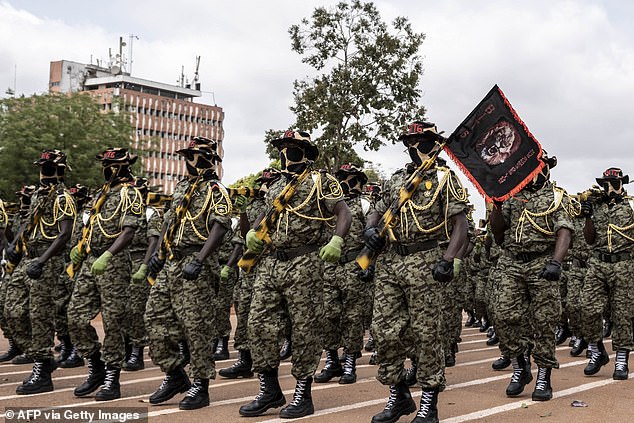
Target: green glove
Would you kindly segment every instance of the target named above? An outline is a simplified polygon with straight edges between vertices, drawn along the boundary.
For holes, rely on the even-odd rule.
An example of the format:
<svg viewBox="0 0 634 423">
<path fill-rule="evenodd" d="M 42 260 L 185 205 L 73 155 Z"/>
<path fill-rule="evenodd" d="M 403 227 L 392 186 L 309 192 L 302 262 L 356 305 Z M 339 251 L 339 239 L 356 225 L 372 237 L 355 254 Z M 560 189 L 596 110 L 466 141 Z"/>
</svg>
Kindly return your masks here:
<svg viewBox="0 0 634 423">
<path fill-rule="evenodd" d="M 248 204 L 248 198 L 242 195 L 237 195 L 234 200 L 234 205 L 236 209 L 240 212 L 244 212 L 245 211 Z"/>
<path fill-rule="evenodd" d="M 146 279 L 148 266 L 146 264 L 142 263 L 139 268 L 131 277 L 133 282 L 138 283 L 140 283 Z"/>
<path fill-rule="evenodd" d="M 333 235 L 329 243 L 320 249 L 319 256 L 322 260 L 327 262 L 334 263 L 338 262 L 341 256 L 341 249 L 344 242 L 343 238 L 337 235 Z"/>
<path fill-rule="evenodd" d="M 461 270 L 462 260 L 458 258 L 454 258 L 453 260 L 453 264 L 454 278 L 458 276 L 459 276 Z"/>
<path fill-rule="evenodd" d="M 85 253 L 80 253 L 78 246 L 75 246 L 71 249 L 70 254 L 70 258 L 72 263 L 77 266 L 78 265 L 82 263 L 86 256 Z"/>
<path fill-rule="evenodd" d="M 246 239 L 246 244 L 248 249 L 254 252 L 258 253 L 262 251 L 264 247 L 264 242 L 257 237 L 256 234 L 256 230 L 252 229 L 247 232 Z"/>
<path fill-rule="evenodd" d="M 110 260 L 114 256 L 109 251 L 105 251 L 98 259 L 94 261 L 91 270 L 91 275 L 100 275 L 104 274 L 107 266 Z"/>
<path fill-rule="evenodd" d="M 231 266 L 225 265 L 224 265 L 220 273 L 220 279 L 223 281 L 227 281 L 233 273 L 233 269 Z"/>
</svg>

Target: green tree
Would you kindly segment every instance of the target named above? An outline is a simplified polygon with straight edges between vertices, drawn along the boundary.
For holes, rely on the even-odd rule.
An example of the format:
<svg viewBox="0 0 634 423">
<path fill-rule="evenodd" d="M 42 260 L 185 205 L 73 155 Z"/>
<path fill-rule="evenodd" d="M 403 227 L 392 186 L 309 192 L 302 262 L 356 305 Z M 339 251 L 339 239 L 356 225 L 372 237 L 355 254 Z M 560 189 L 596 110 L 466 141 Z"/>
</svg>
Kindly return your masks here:
<svg viewBox="0 0 634 423">
<path fill-rule="evenodd" d="M 422 73 L 422 61 L 418 51 L 426 35 L 414 32 L 407 18 L 398 16 L 390 25 L 383 22 L 379 13 L 373 3 L 355 0 L 341 2 L 329 10 L 321 6 L 315 9 L 310 20 L 304 18 L 299 25 L 293 25 L 289 30 L 293 50 L 302 56 L 302 61 L 315 69 L 316 77 L 294 81 L 294 104 L 291 108 L 296 117 L 295 127 L 320 135 L 314 139 L 320 150 L 320 166 L 332 171 L 345 162 L 361 162 L 353 147 L 362 146 L 364 150 L 377 150 L 389 140 L 393 142 L 406 123 L 416 118 L 422 119 L 426 110 L 420 103 L 421 91 L 419 84 Z"/>
<path fill-rule="evenodd" d="M 133 128 L 128 114 L 123 112 L 102 111 L 99 105 L 91 96 L 80 93 L 70 95 L 46 94 L 0 100 L 0 169 L 4 170 L 0 183 L 0 191 L 5 198 L 14 198 L 14 194 L 23 184 L 37 184 L 39 177 L 38 168 L 32 164 L 44 149 L 60 149 L 68 155 L 68 163 L 72 170 L 66 176 L 67 185 L 81 183 L 90 187 L 100 186 L 103 181 L 101 170 L 95 159 L 95 155 L 107 147 L 130 147 Z M 141 165 L 137 164 L 134 169 L 140 169 Z"/>
</svg>

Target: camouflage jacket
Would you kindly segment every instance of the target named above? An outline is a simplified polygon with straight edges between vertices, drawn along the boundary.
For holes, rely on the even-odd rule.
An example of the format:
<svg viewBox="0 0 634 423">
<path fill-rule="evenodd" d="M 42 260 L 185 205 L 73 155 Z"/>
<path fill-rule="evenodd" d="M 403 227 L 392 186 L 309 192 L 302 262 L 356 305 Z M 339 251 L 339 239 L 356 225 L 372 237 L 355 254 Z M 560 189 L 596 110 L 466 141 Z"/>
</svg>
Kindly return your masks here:
<svg viewBox="0 0 634 423">
<path fill-rule="evenodd" d="M 39 250 L 45 249 L 56 239 L 60 232 L 60 222 L 68 220 L 75 221 L 76 217 L 76 212 L 75 201 L 70 193 L 62 183 L 50 188 L 39 187 L 34 193 L 31 199 L 31 203 L 26 221 L 32 224 L 37 213 L 39 216 L 39 222 L 32 228 L 30 233 L 25 235 L 29 248 L 35 248 Z"/>
<path fill-rule="evenodd" d="M 634 245 L 634 198 L 626 196 L 624 200 L 616 203 L 609 204 L 602 201 L 593 204 L 593 214 L 592 219 L 596 232 L 595 242 L 591 245 L 591 249 L 606 253 L 632 252 Z"/>
<path fill-rule="evenodd" d="M 139 220 L 139 225 L 135 231 L 134 237 L 129 249 L 133 259 L 135 260 L 144 256 L 148 246 L 148 239 L 154 236 L 159 237 L 161 233 L 163 220 L 159 211 L 155 208 L 147 205 L 145 213 L 145 218 Z"/>
</svg>

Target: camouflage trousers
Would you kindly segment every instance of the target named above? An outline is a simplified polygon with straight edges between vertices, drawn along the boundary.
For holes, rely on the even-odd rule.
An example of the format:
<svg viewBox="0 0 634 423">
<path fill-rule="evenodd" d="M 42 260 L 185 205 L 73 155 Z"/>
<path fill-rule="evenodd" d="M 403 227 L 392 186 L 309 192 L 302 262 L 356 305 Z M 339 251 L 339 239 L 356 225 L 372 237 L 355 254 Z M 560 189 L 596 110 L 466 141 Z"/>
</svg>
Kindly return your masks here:
<svg viewBox="0 0 634 423">
<path fill-rule="evenodd" d="M 253 369 L 260 373 L 277 368 L 279 364 L 279 349 L 278 340 L 280 332 L 280 317 L 285 306 L 290 319 L 291 339 L 293 345 L 292 366 L 291 373 L 297 379 L 302 379 L 313 375 L 318 365 L 322 350 L 320 330 L 322 324 L 323 286 L 323 272 L 324 266 L 316 251 L 287 261 L 281 261 L 270 256 L 266 257 L 259 263 L 256 277 L 253 287 L 253 295 L 248 324 L 248 334 L 253 360 Z"/>
<path fill-rule="evenodd" d="M 477 281 L 477 277 L 478 271 L 472 267 L 471 261 L 463 259 L 462 268 L 463 287 L 462 308 L 466 311 L 475 311 L 475 296 Z"/>
<path fill-rule="evenodd" d="M 378 380 L 385 385 L 394 385 L 405 379 L 404 364 L 407 351 L 413 351 L 418 364 L 416 378 L 418 383 L 424 388 L 437 388 L 443 391 L 445 386 L 443 340 L 441 322 L 441 307 L 443 299 L 444 286 L 432 278 L 432 268 L 442 254 L 439 248 L 404 256 L 389 251 L 382 255 L 377 263 L 372 329 L 377 348 Z"/>
<path fill-rule="evenodd" d="M 559 322 L 559 326 L 564 326 L 568 325 L 568 319 L 569 321 L 568 312 L 567 302 L 568 282 L 568 271 L 562 271 L 561 277 L 559 281 L 559 285 L 561 308 L 561 312 Z"/>
<path fill-rule="evenodd" d="M 445 356 L 450 353 L 453 345 L 461 342 L 460 336 L 462 325 L 462 313 L 464 294 L 464 288 L 466 276 L 462 271 L 458 276 L 454 278 L 443 286 L 442 297 L 441 315 L 442 321 L 443 345 Z"/>
<path fill-rule="evenodd" d="M 68 327 L 68 316 L 67 318 L 68 307 L 74 287 L 74 280 L 69 277 L 65 270 L 63 271 L 59 278 L 55 288 L 55 312 L 54 325 L 58 338 L 70 335 Z M 67 266 L 66 262 L 63 266 Z"/>
<path fill-rule="evenodd" d="M 585 338 L 589 329 L 584 326 L 583 317 L 582 294 L 584 282 L 586 277 L 587 269 L 588 268 L 571 265 L 573 266 L 567 272 L 568 279 L 565 305 L 569 323 L 569 327 L 574 336 Z"/>
<path fill-rule="evenodd" d="M 214 338 L 218 338 L 231 335 L 231 323 L 230 318 L 231 312 L 231 308 L 233 301 L 233 297 L 234 289 L 237 283 L 237 273 L 234 271 L 227 280 L 223 281 L 221 279 L 218 294 L 215 296 L 213 308 L 215 311 L 215 317 Z"/>
<path fill-rule="evenodd" d="M 367 290 L 367 283 L 357 278 L 357 267 L 355 261 L 344 264 L 326 264 L 324 274 L 324 292 L 323 296 L 324 304 L 324 323 L 322 327 L 323 343 L 324 349 L 337 349 L 341 346 L 347 354 L 361 351 L 363 344 L 363 322 L 365 302 L 364 294 Z"/>
<path fill-rule="evenodd" d="M 4 335 L 4 337 L 8 339 L 13 338 L 7 323 L 4 311 L 4 306 L 6 303 L 6 298 L 7 288 L 11 275 L 5 274 L 2 280 L 0 280 L 0 328 Z"/>
<path fill-rule="evenodd" d="M 166 373 L 174 369 L 181 364 L 178 342 L 183 340 L 187 342 L 191 356 L 189 370 L 190 376 L 196 378 L 215 379 L 215 364 L 211 347 L 214 321 L 212 307 L 219 283 L 218 263 L 210 256 L 203 264 L 203 268 L 197 280 L 187 280 L 182 277 L 182 269 L 193 257 L 186 255 L 183 259 L 168 261 L 150 291 L 144 318 L 150 348 L 149 353 L 154 363 Z"/>
<path fill-rule="evenodd" d="M 68 308 L 68 322 L 71 339 L 82 357 L 86 358 L 98 352 L 102 347 L 95 329 L 90 322 L 101 312 L 104 334 L 102 358 L 110 367 L 120 368 L 125 356 L 125 348 L 123 334 L 127 319 L 126 310 L 126 305 L 129 301 L 128 290 L 131 271 L 131 260 L 127 251 L 122 251 L 111 259 L 104 274 L 96 276 L 91 274 L 90 269 L 97 257 L 89 254 L 76 277 L 74 288 Z"/>
<path fill-rule="evenodd" d="M 488 318 L 488 312 L 490 296 L 490 289 L 489 276 L 490 268 L 477 273 L 475 277 L 474 307 L 478 319 L 485 317 Z"/>
<path fill-rule="evenodd" d="M 626 260 L 616 263 L 605 263 L 592 256 L 588 261 L 588 268 L 582 294 L 583 326 L 589 330 L 585 337 L 588 342 L 597 342 L 602 339 L 602 316 L 606 303 L 610 303 L 611 311 L 611 319 L 613 323 L 612 338 L 612 346 L 614 350 L 619 349 L 634 350 L 632 322 L 634 315 L 634 283 L 632 279 L 631 272 L 634 265 L 634 260 Z"/>
<path fill-rule="evenodd" d="M 149 295 L 151 286 L 146 279 L 136 282 L 130 279 L 128 291 L 129 300 L 126 306 L 126 313 L 128 317 L 124 331 L 133 346 L 138 347 L 147 345 L 147 336 L 144 323 L 144 317 L 146 305 Z M 136 272 L 143 262 L 142 258 L 137 258 L 132 260 L 132 273 Z"/>
<path fill-rule="evenodd" d="M 497 331 L 497 322 L 498 308 L 497 301 L 499 294 L 499 281 L 504 270 L 498 267 L 497 262 L 490 267 L 486 283 L 487 288 L 486 307 L 486 314 L 487 318 Z M 499 338 L 498 348 L 502 356 L 507 357 L 511 357 L 511 353 L 507 345 L 505 339 Z"/>
<path fill-rule="evenodd" d="M 249 312 L 251 308 L 251 304 L 253 291 L 253 285 L 255 278 L 257 267 L 250 273 L 246 273 L 240 272 L 240 276 L 234 292 L 234 304 L 236 308 L 236 320 L 237 320 L 234 338 L 234 348 L 237 350 L 249 350 L 250 348 L 247 331 L 248 327 Z"/>
<path fill-rule="evenodd" d="M 44 265 L 41 278 L 36 280 L 29 278 L 26 273 L 27 266 L 37 258 L 24 257 L 14 270 L 8 282 L 4 307 L 4 311 L 10 331 L 17 346 L 29 356 L 35 360 L 43 360 L 52 357 L 51 347 L 54 343 L 54 313 L 55 307 L 54 292 L 59 276 L 63 270 L 64 261 L 60 255 L 49 259 Z"/>
<path fill-rule="evenodd" d="M 504 254 L 498 259 L 499 279 L 495 316 L 495 324 L 496 332 L 507 347 L 511 357 L 516 357 L 524 353 L 529 344 L 533 345 L 532 354 L 537 365 L 543 368 L 559 368 L 555 355 L 555 332 L 561 313 L 561 301 L 558 281 L 550 281 L 538 277 L 547 259 L 546 256 L 535 259 L 527 263 L 519 261 L 508 255 Z"/>
</svg>

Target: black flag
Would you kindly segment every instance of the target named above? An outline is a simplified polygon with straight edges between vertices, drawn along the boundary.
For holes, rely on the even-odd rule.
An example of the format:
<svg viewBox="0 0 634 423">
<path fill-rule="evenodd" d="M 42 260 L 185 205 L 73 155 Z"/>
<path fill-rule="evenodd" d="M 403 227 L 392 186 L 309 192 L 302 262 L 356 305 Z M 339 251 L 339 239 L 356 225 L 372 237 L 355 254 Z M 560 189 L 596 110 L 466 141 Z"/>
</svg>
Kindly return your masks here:
<svg viewBox="0 0 634 423">
<path fill-rule="evenodd" d="M 504 201 L 525 187 L 543 167 L 541 146 L 517 114 L 498 86 L 496 84 L 485 97 L 451 135 L 445 149 L 448 154 L 457 164 L 487 201 Z"/>
</svg>

